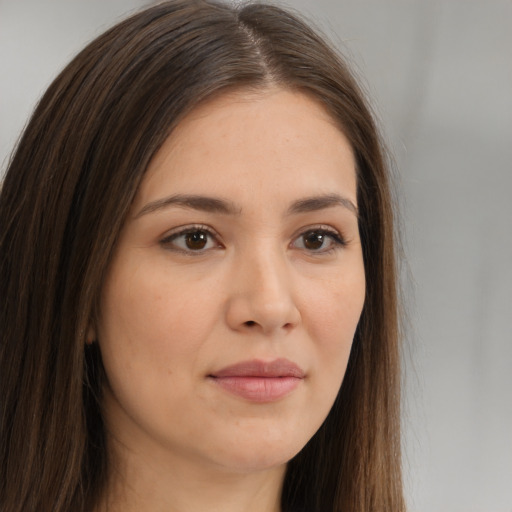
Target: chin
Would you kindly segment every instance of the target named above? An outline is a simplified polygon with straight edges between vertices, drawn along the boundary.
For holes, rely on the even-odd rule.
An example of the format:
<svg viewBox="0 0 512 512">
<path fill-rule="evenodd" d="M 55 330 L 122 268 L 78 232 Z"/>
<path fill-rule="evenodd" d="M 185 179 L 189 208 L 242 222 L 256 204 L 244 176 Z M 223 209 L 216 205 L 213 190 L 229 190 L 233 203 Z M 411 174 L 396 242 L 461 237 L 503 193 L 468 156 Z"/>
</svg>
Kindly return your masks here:
<svg viewBox="0 0 512 512">
<path fill-rule="evenodd" d="M 231 436 L 215 454 L 215 459 L 226 468 L 230 468 L 237 472 L 246 472 L 263 471 L 284 466 L 299 453 L 314 433 L 310 436 L 303 432 L 299 434 L 295 425 L 295 429 L 261 428 L 257 431 L 249 429 L 236 436 Z"/>
<path fill-rule="evenodd" d="M 277 450 L 272 452 L 272 448 L 269 447 L 264 449 L 254 450 L 251 453 L 239 452 L 227 458 L 223 461 L 222 466 L 227 470 L 238 473 L 249 473 L 262 472 L 286 466 L 286 465 L 300 450 L 287 451 Z"/>
</svg>

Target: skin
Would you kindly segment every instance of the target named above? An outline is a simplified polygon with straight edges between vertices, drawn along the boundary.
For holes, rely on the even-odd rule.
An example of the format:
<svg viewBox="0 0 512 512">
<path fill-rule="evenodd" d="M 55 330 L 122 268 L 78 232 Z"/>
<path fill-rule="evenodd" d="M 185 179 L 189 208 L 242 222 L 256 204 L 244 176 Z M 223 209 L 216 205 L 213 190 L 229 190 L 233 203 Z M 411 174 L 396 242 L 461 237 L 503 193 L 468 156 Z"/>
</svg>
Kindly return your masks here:
<svg viewBox="0 0 512 512">
<path fill-rule="evenodd" d="M 356 171 L 350 143 L 319 103 L 304 94 L 273 87 L 265 91 L 229 93 L 199 106 L 180 123 L 151 162 L 121 236 L 102 294 L 100 318 L 95 328 L 107 376 L 104 407 L 113 470 L 103 505 L 114 511 L 278 511 L 280 492 L 287 462 L 305 445 L 327 416 L 341 385 L 364 300 L 365 280 L 356 209 Z M 261 404 L 224 390 L 210 376 L 224 367 L 248 360 L 270 361 L 286 357 L 305 372 L 297 387 L 284 397 Z M 210 197 L 224 201 L 229 211 L 206 211 L 203 204 L 166 204 L 165 199 L 178 194 Z M 297 200 L 336 195 L 343 198 L 342 202 L 317 201 L 311 208 L 297 208 Z M 195 232 L 184 236 L 184 228 Z"/>
</svg>

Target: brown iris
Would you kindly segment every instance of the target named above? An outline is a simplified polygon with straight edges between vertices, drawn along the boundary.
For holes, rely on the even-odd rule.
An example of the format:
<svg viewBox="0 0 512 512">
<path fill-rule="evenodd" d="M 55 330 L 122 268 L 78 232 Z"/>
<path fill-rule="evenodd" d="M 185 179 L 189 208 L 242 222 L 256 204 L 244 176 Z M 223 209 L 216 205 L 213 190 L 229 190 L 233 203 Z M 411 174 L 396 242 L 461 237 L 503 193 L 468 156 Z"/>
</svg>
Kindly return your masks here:
<svg viewBox="0 0 512 512">
<path fill-rule="evenodd" d="M 325 240 L 325 234 L 316 231 L 312 231 L 303 235 L 304 247 L 309 250 L 316 250 L 321 249 L 323 245 Z"/>
<path fill-rule="evenodd" d="M 193 250 L 199 250 L 204 249 L 208 242 L 208 236 L 206 232 L 200 231 L 194 231 L 185 234 L 185 242 L 188 249 Z"/>
</svg>

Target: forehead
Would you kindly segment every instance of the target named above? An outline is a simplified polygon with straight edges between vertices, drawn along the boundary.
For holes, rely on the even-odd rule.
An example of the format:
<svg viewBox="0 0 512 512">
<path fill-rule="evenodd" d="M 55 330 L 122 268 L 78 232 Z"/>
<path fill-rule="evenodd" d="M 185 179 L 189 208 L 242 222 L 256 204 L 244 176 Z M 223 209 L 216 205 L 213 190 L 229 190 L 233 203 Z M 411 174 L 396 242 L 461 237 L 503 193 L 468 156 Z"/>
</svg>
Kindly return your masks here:
<svg viewBox="0 0 512 512">
<path fill-rule="evenodd" d="M 166 193 L 184 193 L 232 195 L 240 197 L 271 189 L 280 193 L 284 197 L 289 192 L 303 192 L 330 193 L 335 189 L 356 203 L 356 177 L 354 156 L 349 142 L 337 124 L 318 101 L 303 93 L 277 88 L 260 91 L 241 91 L 222 95 L 200 105 L 182 120 L 164 143 L 151 162 L 140 189 L 136 203 L 140 204 Z"/>
</svg>

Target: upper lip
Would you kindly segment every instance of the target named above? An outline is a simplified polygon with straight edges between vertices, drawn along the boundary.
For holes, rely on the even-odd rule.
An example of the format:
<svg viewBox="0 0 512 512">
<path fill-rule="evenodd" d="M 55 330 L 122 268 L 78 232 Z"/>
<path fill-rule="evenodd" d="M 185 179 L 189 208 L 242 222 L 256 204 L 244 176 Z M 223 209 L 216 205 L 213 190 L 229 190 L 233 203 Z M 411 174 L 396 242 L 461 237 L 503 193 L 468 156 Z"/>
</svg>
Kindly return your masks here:
<svg viewBox="0 0 512 512">
<path fill-rule="evenodd" d="M 243 361 L 226 367 L 209 375 L 215 378 L 238 377 L 254 377 L 269 378 L 286 377 L 305 378 L 305 373 L 296 363 L 284 358 L 280 358 L 272 361 L 254 360 Z"/>
</svg>

